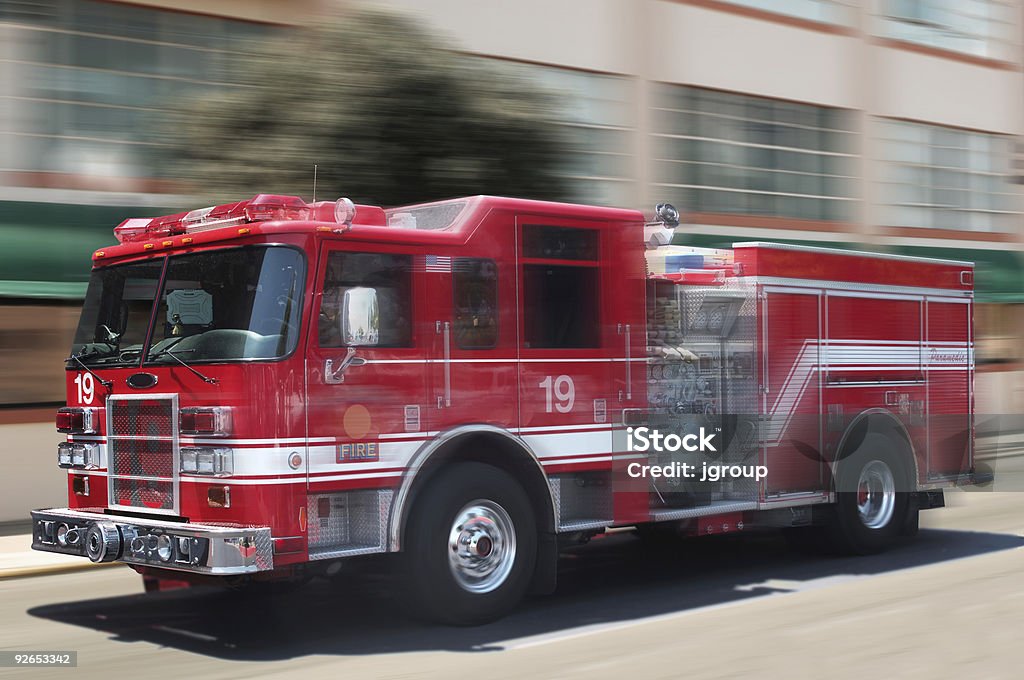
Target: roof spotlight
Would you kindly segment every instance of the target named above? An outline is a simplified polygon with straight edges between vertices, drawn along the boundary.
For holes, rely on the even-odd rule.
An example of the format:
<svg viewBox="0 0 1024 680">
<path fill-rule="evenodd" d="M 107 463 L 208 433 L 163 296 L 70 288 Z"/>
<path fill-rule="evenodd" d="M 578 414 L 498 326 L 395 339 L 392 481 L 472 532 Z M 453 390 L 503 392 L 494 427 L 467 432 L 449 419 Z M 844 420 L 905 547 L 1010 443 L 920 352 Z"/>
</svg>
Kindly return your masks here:
<svg viewBox="0 0 1024 680">
<path fill-rule="evenodd" d="M 680 214 L 677 208 L 668 203 L 658 203 L 655 208 L 655 213 L 658 220 L 669 227 L 678 227 L 680 220 Z"/>
<path fill-rule="evenodd" d="M 347 225 L 351 225 L 356 213 L 356 209 L 354 203 L 349 198 L 344 197 L 337 199 L 335 204 L 334 215 L 335 222 Z"/>
</svg>

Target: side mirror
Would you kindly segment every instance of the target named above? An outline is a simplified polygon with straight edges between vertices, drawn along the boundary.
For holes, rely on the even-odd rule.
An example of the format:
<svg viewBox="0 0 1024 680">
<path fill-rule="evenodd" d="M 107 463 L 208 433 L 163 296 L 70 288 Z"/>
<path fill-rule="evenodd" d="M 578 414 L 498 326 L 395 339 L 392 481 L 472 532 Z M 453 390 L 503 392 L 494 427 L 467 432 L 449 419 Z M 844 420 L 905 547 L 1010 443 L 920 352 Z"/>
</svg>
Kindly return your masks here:
<svg viewBox="0 0 1024 680">
<path fill-rule="evenodd" d="M 342 336 L 344 344 L 350 346 L 376 346 L 379 341 L 379 310 L 377 294 L 375 288 L 359 287 L 354 287 L 345 291 L 342 308 Z"/>
</svg>

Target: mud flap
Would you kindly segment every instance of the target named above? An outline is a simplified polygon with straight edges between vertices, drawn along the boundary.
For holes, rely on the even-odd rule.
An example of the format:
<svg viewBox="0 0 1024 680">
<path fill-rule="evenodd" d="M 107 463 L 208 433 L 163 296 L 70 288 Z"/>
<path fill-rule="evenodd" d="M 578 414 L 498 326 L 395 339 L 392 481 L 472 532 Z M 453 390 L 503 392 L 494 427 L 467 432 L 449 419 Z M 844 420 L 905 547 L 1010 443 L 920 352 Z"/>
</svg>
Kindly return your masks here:
<svg viewBox="0 0 1024 680">
<path fill-rule="evenodd" d="M 545 595 L 553 593 L 557 586 L 557 571 L 559 555 L 557 537 L 554 533 L 543 532 L 538 534 L 537 555 L 530 592 L 534 594 Z"/>
<path fill-rule="evenodd" d="M 905 515 L 899 531 L 900 536 L 912 537 L 917 535 L 919 526 L 919 516 L 922 505 L 922 498 L 920 493 L 910 493 L 909 496 Z"/>
</svg>

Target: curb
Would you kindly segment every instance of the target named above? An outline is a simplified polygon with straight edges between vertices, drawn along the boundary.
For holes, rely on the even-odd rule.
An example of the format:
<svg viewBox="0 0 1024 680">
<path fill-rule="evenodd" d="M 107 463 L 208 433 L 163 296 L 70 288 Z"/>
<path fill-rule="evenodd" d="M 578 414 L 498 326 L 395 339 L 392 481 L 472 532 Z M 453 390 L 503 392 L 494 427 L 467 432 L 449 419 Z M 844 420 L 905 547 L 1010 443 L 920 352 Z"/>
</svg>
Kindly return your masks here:
<svg viewBox="0 0 1024 680">
<path fill-rule="evenodd" d="M 0 569 L 0 581 L 51 575 L 81 571 L 97 568 L 120 566 L 125 566 L 119 562 L 99 563 L 86 562 L 82 564 L 61 564 L 39 565 L 28 567 L 16 567 L 4 569 Z"/>
</svg>

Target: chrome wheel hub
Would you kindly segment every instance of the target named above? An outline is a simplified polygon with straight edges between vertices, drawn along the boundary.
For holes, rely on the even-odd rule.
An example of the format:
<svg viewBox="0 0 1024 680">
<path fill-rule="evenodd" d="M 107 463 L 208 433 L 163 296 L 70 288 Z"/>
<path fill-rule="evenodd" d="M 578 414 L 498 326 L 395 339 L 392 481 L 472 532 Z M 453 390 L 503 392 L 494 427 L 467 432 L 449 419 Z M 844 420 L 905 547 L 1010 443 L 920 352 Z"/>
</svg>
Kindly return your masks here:
<svg viewBox="0 0 1024 680">
<path fill-rule="evenodd" d="M 879 460 L 875 460 L 870 462 L 862 469 L 857 487 L 857 506 L 861 522 L 869 529 L 879 529 L 888 525 L 894 514 L 896 497 L 895 482 L 892 471 L 887 464 Z"/>
<path fill-rule="evenodd" d="M 508 512 L 495 502 L 488 500 L 474 500 L 465 506 L 456 514 L 449 536 L 449 566 L 457 584 L 465 590 L 476 593 L 490 592 L 502 585 L 510 573 L 514 564 L 516 552 L 516 540 L 514 526 Z"/>
</svg>

